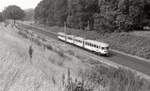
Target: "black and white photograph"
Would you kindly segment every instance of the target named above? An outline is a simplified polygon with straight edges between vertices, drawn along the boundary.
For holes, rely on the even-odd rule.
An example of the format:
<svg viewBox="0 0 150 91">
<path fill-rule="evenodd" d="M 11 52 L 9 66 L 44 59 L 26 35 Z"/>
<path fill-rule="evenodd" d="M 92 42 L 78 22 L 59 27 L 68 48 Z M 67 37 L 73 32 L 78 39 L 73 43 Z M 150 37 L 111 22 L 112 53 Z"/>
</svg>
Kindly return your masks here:
<svg viewBox="0 0 150 91">
<path fill-rule="evenodd" d="M 150 91 L 150 0 L 0 0 L 0 91 Z"/>
</svg>

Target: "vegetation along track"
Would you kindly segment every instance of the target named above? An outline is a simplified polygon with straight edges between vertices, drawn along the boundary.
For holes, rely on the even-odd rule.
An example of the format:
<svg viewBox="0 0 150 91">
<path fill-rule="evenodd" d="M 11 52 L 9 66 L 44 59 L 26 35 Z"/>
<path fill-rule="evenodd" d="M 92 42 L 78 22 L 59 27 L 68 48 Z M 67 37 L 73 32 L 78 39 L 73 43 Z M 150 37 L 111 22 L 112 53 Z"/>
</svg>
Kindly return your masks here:
<svg viewBox="0 0 150 91">
<path fill-rule="evenodd" d="M 140 72 L 150 76 L 150 69 L 149 71 L 150 67 L 150 63 L 142 60 L 138 59 L 125 55 L 117 53 L 113 51 L 111 51 L 111 56 L 109 57 L 98 56 L 96 55 L 93 57 L 97 56 L 99 58 L 103 58 L 107 59 L 111 62 L 114 62 L 124 66 L 126 66 Z M 37 28 L 38 27 L 35 27 L 27 25 L 19 24 L 18 26 L 23 28 L 26 29 L 31 30 L 35 32 L 40 33 L 48 37 L 50 37 L 56 39 L 57 39 L 57 34 L 53 33 L 52 32 Z M 80 49 L 84 51 L 86 50 Z"/>
</svg>

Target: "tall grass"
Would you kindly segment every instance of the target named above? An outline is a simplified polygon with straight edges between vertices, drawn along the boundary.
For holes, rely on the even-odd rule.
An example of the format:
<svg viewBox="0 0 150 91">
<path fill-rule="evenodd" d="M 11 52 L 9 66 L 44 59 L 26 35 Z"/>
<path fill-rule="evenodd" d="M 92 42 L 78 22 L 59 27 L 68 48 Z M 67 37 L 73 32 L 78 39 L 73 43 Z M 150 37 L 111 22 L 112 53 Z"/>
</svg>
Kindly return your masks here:
<svg viewBox="0 0 150 91">
<path fill-rule="evenodd" d="M 62 80 L 63 78 L 62 83 L 65 88 L 64 91 L 94 91 L 88 87 L 86 87 L 83 80 L 82 81 L 77 79 L 77 78 L 73 80 L 73 79 L 70 74 L 71 74 L 70 71 L 70 69 L 68 69 L 67 76 L 67 81 L 64 81 L 65 77 L 63 73 L 62 78 Z"/>
<path fill-rule="evenodd" d="M 150 82 L 149 82 L 145 79 L 144 79 L 139 76 L 138 76 L 134 73 L 132 71 L 121 68 L 116 68 L 108 67 L 101 65 L 96 65 L 96 66 L 89 70 L 89 69 L 83 72 L 80 72 L 80 76 L 81 74 L 83 78 L 84 76 L 84 79 L 88 80 L 95 84 L 95 85 L 99 85 L 103 87 L 104 88 L 109 88 L 109 91 L 150 91 Z"/>
</svg>

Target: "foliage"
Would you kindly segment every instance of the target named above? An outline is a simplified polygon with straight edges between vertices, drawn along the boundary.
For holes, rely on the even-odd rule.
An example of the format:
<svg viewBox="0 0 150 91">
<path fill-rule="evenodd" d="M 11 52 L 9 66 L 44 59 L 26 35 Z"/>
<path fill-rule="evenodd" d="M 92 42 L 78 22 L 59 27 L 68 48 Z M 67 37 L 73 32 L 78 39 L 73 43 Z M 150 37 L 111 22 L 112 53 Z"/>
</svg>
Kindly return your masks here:
<svg viewBox="0 0 150 91">
<path fill-rule="evenodd" d="M 127 32 L 136 29 L 140 29 L 144 26 L 146 26 L 150 25 L 150 20 L 149 16 L 150 8 L 150 2 L 149 4 L 148 0 L 60 0 L 42 0 L 38 5 L 35 10 L 35 18 L 38 22 L 50 25 L 57 25 L 61 26 L 65 24 L 63 23 L 66 22 L 68 27 L 76 28 L 80 29 L 95 30 L 102 32 L 126 31 Z"/>
<path fill-rule="evenodd" d="M 29 9 L 25 10 L 25 15 L 24 20 L 30 20 L 28 21 L 34 20 L 34 9 Z"/>
<path fill-rule="evenodd" d="M 4 20 L 3 15 L 0 11 L 0 22 Z"/>
<path fill-rule="evenodd" d="M 3 12 L 4 15 L 6 19 L 14 19 L 15 20 L 19 19 L 23 19 L 23 18 L 25 15 L 24 11 L 19 7 L 14 5 L 11 5 L 7 7 Z"/>
<path fill-rule="evenodd" d="M 44 0 L 42 1 L 41 1 L 35 9 L 35 19 L 39 21 L 41 23 L 43 23 L 49 25 L 57 25 L 55 24 L 59 25 L 63 25 L 64 21 L 66 21 L 67 12 L 66 14 L 67 6 L 67 0 L 60 0 L 62 1 L 58 0 L 54 0 L 56 1 L 50 0 Z"/>
</svg>

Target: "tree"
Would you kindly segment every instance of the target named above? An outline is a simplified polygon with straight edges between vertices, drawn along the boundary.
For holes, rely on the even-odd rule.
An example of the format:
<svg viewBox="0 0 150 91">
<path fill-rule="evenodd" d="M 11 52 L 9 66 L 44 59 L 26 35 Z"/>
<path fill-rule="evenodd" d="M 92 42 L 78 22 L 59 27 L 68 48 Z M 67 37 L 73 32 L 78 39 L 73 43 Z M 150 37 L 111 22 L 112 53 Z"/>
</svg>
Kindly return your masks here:
<svg viewBox="0 0 150 91">
<path fill-rule="evenodd" d="M 20 20 L 24 18 L 25 14 L 23 10 L 19 7 L 14 5 L 11 5 L 7 7 L 3 12 L 4 15 L 6 19 L 13 19 L 14 21 L 15 24 L 15 20 Z"/>
<path fill-rule="evenodd" d="M 24 20 L 34 20 L 34 9 L 29 9 L 25 10 L 25 15 Z"/>
<path fill-rule="evenodd" d="M 39 22 L 40 23 L 46 24 L 48 25 L 52 25 L 50 26 L 55 25 L 62 26 L 66 20 L 68 14 L 67 7 L 68 0 L 60 0 L 62 1 L 58 0 L 42 0 L 35 9 L 35 20 Z"/>
<path fill-rule="evenodd" d="M 0 11 L 0 22 L 4 20 L 2 13 Z"/>
</svg>

